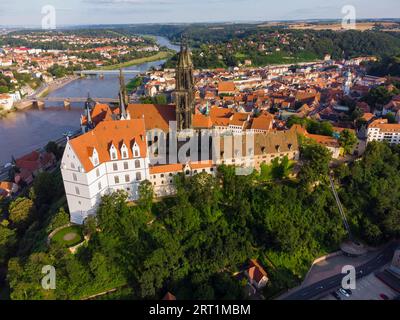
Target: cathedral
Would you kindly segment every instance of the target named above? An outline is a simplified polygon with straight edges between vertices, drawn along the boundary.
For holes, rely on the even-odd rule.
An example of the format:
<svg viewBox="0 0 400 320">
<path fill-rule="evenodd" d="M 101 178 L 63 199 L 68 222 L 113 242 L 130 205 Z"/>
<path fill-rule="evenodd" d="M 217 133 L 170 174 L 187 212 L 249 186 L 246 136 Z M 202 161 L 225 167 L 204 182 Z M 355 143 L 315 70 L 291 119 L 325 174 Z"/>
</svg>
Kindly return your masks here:
<svg viewBox="0 0 400 320">
<path fill-rule="evenodd" d="M 112 109 L 109 105 L 97 103 L 89 97 L 85 105 L 85 111 L 81 118 L 81 123 L 83 134 L 67 142 L 61 164 L 61 171 L 72 223 L 82 224 L 89 215 L 95 214 L 103 195 L 116 191 L 123 190 L 127 193 L 129 200 L 136 201 L 139 196 L 139 187 L 144 180 L 151 183 L 156 197 L 163 197 L 175 194 L 174 176 L 180 174 L 190 177 L 202 173 L 215 175 L 219 165 L 231 165 L 238 169 L 237 174 L 249 174 L 255 169 L 259 169 L 262 163 L 270 163 L 273 159 L 287 156 L 291 160 L 297 160 L 299 153 L 297 134 L 294 130 L 276 131 L 257 127 L 257 131 L 246 130 L 249 114 L 234 112 L 228 108 L 212 107 L 209 114 L 201 114 L 195 110 L 193 66 L 191 55 L 187 43 L 183 40 L 175 72 L 176 88 L 172 95 L 174 104 L 161 105 L 129 103 L 122 71 L 120 73 L 119 107 Z M 271 125 L 270 118 L 257 118 Z"/>
<path fill-rule="evenodd" d="M 176 89 L 174 95 L 176 106 L 176 116 L 177 126 L 178 130 L 183 130 L 192 129 L 192 123 L 194 112 L 194 88 L 193 69 L 193 65 L 189 49 L 188 48 L 187 42 L 183 42 L 181 46 L 181 50 L 179 55 L 178 64 L 176 68 Z"/>
<path fill-rule="evenodd" d="M 169 122 L 176 122 L 178 131 L 183 131 L 193 129 L 193 117 L 195 113 L 194 100 L 194 90 L 193 65 L 190 51 L 186 41 L 182 41 L 181 50 L 178 55 L 178 62 L 176 68 L 176 77 L 175 75 L 176 88 L 172 96 L 173 100 L 175 104 L 171 105 L 137 104 L 130 104 L 126 90 L 125 82 L 122 70 L 120 70 L 119 83 L 120 81 L 119 100 L 119 108 L 112 110 L 108 105 L 96 103 L 89 97 L 85 105 L 85 112 L 81 119 L 81 125 L 83 133 L 92 129 L 100 122 L 106 120 L 126 120 L 144 118 L 146 122 L 146 130 L 159 129 L 169 132 Z"/>
</svg>

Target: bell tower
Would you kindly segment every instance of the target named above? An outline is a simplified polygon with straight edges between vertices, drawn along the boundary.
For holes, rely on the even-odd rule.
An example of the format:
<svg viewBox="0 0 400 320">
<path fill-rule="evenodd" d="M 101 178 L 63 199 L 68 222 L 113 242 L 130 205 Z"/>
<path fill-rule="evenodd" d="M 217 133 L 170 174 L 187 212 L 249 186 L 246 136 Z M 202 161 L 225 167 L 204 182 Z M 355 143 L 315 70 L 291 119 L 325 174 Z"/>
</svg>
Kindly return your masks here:
<svg viewBox="0 0 400 320">
<path fill-rule="evenodd" d="M 177 67 L 176 68 L 176 89 L 174 95 L 176 106 L 176 115 L 177 127 L 178 131 L 192 128 L 192 119 L 194 112 L 194 88 L 193 69 L 193 65 L 189 48 L 185 39 L 182 39 L 181 46 L 181 50 L 179 54 Z"/>
</svg>

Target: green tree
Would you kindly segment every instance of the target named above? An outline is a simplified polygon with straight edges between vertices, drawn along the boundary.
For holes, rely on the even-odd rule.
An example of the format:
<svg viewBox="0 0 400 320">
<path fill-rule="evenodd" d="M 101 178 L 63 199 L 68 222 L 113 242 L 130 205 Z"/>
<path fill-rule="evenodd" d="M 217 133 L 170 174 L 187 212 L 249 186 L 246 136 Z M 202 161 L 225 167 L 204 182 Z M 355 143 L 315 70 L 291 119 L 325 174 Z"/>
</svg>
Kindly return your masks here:
<svg viewBox="0 0 400 320">
<path fill-rule="evenodd" d="M 352 132 L 346 129 L 341 132 L 339 139 L 340 146 L 343 148 L 346 154 L 351 154 L 358 141 L 358 140 L 355 134 Z"/>
<path fill-rule="evenodd" d="M 141 183 L 139 187 L 139 198 L 137 202 L 138 202 L 139 207 L 143 209 L 145 212 L 150 213 L 152 208 L 154 197 L 154 190 L 151 182 L 147 180 Z"/>
<path fill-rule="evenodd" d="M 38 208 L 45 204 L 51 204 L 54 199 L 60 192 L 60 181 L 57 181 L 55 176 L 51 173 L 47 172 L 43 172 L 36 176 L 33 184 L 33 188 L 35 203 Z"/>
<path fill-rule="evenodd" d="M 10 203 L 9 212 L 9 217 L 13 224 L 20 228 L 25 228 L 33 218 L 35 213 L 35 209 L 33 201 L 27 198 L 20 197 Z"/>
<path fill-rule="evenodd" d="M 304 184 L 313 183 L 319 181 L 327 176 L 329 172 L 329 164 L 332 157 L 332 153 L 325 147 L 318 144 L 308 139 L 301 145 L 301 159 L 304 163 L 299 174 L 300 179 Z"/>
<path fill-rule="evenodd" d="M 9 228 L 6 220 L 4 220 L 0 225 L 0 266 L 4 266 L 12 250 L 15 246 L 17 242 L 17 240 L 15 230 Z"/>
</svg>

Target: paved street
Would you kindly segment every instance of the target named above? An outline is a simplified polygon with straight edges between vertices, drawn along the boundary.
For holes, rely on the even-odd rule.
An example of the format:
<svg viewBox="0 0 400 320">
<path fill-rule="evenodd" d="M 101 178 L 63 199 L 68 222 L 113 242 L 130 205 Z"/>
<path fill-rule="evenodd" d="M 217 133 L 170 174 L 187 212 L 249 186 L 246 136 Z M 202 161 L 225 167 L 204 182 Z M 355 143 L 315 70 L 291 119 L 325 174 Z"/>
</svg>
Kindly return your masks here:
<svg viewBox="0 0 400 320">
<path fill-rule="evenodd" d="M 339 274 L 320 281 L 312 285 L 306 287 L 286 296 L 283 300 L 309 300 L 318 298 L 323 296 L 333 290 L 340 287 L 343 276 L 340 272 Z M 366 276 L 381 268 L 392 260 L 394 252 L 394 250 L 398 247 L 399 243 L 392 243 L 382 250 L 382 252 L 368 262 L 356 268 L 357 278 L 358 279 Z"/>
</svg>

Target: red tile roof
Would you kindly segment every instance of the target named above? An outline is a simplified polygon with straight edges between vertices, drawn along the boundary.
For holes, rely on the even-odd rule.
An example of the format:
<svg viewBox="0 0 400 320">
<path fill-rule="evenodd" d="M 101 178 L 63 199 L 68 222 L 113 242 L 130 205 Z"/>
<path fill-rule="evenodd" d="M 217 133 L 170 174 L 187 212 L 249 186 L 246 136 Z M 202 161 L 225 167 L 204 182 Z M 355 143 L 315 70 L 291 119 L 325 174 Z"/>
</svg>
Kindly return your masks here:
<svg viewBox="0 0 400 320">
<path fill-rule="evenodd" d="M 234 93 L 236 89 L 235 84 L 234 82 L 230 82 L 226 81 L 227 82 L 219 82 L 218 85 L 218 92 L 219 94 L 224 93 Z"/>
<path fill-rule="evenodd" d="M 94 167 L 89 157 L 91 157 L 94 147 L 99 155 L 99 163 L 110 161 L 110 148 L 112 143 L 117 150 L 118 158 L 121 159 L 120 152 L 120 148 L 124 142 L 128 150 L 129 157 L 132 158 L 132 148 L 135 142 L 136 142 L 140 149 L 140 157 L 146 157 L 147 151 L 144 122 L 143 120 L 135 119 L 134 120 L 118 121 L 103 121 L 91 131 L 69 141 L 69 143 L 79 159 L 86 172 L 91 171 Z"/>
<path fill-rule="evenodd" d="M 176 121 L 176 109 L 175 105 L 165 105 L 143 104 L 128 104 L 127 111 L 129 112 L 131 119 L 144 119 L 145 123 L 146 130 L 159 129 L 163 130 L 165 132 L 169 131 L 169 121 Z"/>
<path fill-rule="evenodd" d="M 265 277 L 269 278 L 268 277 L 267 274 L 265 271 L 257 261 L 252 259 L 251 261 L 250 259 L 250 267 L 248 270 L 249 277 L 250 279 L 255 281 L 258 283 Z"/>
</svg>

